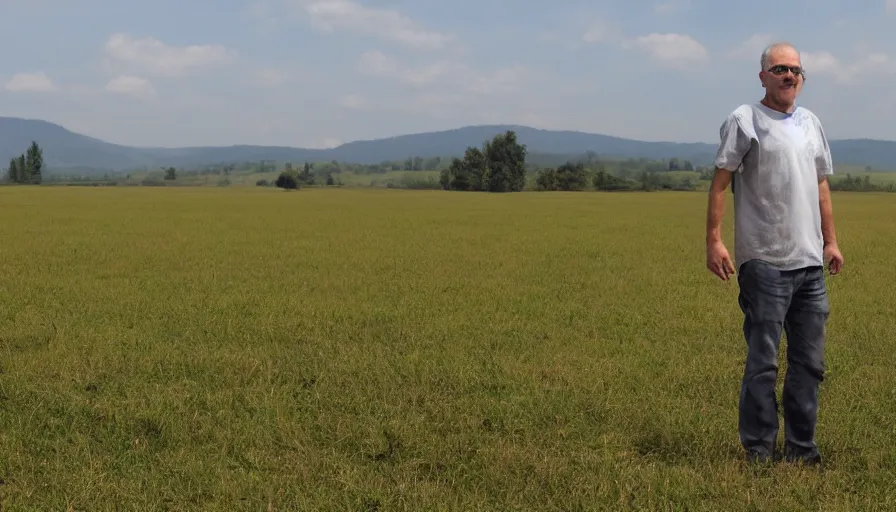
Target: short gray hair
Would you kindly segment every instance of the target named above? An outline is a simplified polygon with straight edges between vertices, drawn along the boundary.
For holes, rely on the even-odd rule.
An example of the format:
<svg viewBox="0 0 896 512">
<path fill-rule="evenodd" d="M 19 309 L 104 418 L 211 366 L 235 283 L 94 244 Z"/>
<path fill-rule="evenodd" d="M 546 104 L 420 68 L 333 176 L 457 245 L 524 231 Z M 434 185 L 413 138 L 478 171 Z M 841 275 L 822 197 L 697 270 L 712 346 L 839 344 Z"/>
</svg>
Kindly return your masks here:
<svg viewBox="0 0 896 512">
<path fill-rule="evenodd" d="M 777 42 L 769 45 L 764 49 L 761 55 L 760 62 L 762 71 L 767 71 L 769 66 L 770 56 L 772 51 L 779 48 L 790 48 L 794 50 L 799 56 L 800 54 L 799 50 L 792 44 L 787 42 Z"/>
</svg>

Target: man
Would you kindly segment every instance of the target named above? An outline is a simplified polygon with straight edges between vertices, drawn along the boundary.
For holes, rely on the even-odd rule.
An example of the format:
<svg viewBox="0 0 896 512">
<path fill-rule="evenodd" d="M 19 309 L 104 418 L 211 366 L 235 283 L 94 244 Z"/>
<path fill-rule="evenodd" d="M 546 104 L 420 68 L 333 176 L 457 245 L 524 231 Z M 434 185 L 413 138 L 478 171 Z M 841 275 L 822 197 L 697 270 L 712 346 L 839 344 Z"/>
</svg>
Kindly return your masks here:
<svg viewBox="0 0 896 512">
<path fill-rule="evenodd" d="M 726 187 L 732 184 L 735 210 L 735 253 L 740 307 L 744 315 L 743 330 L 748 350 L 739 399 L 739 434 L 749 462 L 773 461 L 778 431 L 778 405 L 775 393 L 778 349 L 783 330 L 787 337 L 787 370 L 782 397 L 785 426 L 784 447 L 785 461 L 819 464 L 821 459 L 815 440 L 819 386 L 825 372 L 824 357 L 825 326 L 829 313 L 824 274 L 825 262 L 831 274 L 839 273 L 844 261 L 836 241 L 828 177 L 834 172 L 830 150 L 820 121 L 811 111 L 795 104 L 806 78 L 797 49 L 788 43 L 775 43 L 764 50 L 759 77 L 766 94 L 761 101 L 740 106 L 728 116 L 720 128 L 720 143 L 715 160 L 716 169 L 709 194 L 706 233 L 706 263 L 709 270 L 727 282 L 736 269 L 720 236 Z"/>
</svg>

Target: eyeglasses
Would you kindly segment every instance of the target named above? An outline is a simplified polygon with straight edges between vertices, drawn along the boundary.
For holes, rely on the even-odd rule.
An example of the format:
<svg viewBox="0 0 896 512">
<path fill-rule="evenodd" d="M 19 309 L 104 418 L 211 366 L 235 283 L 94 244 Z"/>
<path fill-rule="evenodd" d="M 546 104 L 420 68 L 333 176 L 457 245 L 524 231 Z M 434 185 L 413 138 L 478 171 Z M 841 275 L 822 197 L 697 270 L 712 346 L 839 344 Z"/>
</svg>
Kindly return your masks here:
<svg viewBox="0 0 896 512">
<path fill-rule="evenodd" d="M 775 75 L 782 75 L 789 71 L 796 75 L 803 76 L 801 77 L 805 78 L 805 73 L 804 69 L 799 66 L 776 65 L 772 67 L 767 70 L 771 73 Z"/>
</svg>

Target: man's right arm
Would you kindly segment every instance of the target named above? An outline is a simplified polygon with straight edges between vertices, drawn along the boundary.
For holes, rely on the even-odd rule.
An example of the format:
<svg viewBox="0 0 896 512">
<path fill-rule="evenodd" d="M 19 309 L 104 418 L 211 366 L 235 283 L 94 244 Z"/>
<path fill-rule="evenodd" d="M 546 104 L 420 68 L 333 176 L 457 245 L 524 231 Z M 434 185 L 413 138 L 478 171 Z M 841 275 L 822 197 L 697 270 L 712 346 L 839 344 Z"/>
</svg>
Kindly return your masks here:
<svg viewBox="0 0 896 512">
<path fill-rule="evenodd" d="M 710 187 L 709 196 L 709 202 L 707 211 L 706 240 L 707 244 L 715 242 L 721 241 L 721 223 L 724 215 L 725 207 L 725 193 L 732 181 L 733 173 L 725 169 L 716 168 Z"/>
<path fill-rule="evenodd" d="M 732 182 L 733 174 L 741 169 L 744 158 L 752 146 L 752 139 L 741 124 L 742 118 L 737 112 L 733 112 L 723 122 L 720 129 L 720 141 L 714 161 L 715 171 L 710 188 L 706 224 L 706 265 L 711 271 L 726 282 L 735 272 L 734 265 L 729 253 L 722 240 L 721 227 L 725 206 L 725 191 Z"/>
<path fill-rule="evenodd" d="M 725 208 L 725 193 L 732 180 L 733 173 L 729 170 L 716 168 L 710 187 L 707 211 L 706 226 L 706 262 L 708 269 L 722 279 L 727 281 L 729 276 L 734 274 L 735 269 L 729 253 L 722 240 L 721 226 Z"/>
</svg>

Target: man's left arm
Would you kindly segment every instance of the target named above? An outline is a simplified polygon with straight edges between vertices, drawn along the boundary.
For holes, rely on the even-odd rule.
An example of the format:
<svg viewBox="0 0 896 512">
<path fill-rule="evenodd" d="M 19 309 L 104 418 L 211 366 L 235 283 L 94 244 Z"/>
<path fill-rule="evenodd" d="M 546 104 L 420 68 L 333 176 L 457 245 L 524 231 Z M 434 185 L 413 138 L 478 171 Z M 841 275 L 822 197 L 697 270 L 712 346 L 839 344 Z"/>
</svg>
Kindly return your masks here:
<svg viewBox="0 0 896 512">
<path fill-rule="evenodd" d="M 824 260 L 828 263 L 830 274 L 836 274 L 840 272 L 844 260 L 839 248 L 835 232 L 830 183 L 830 177 L 833 173 L 833 166 L 829 143 L 819 122 L 818 128 L 821 145 L 819 153 L 816 158 L 816 168 L 818 179 L 819 201 L 824 251 Z"/>
</svg>

